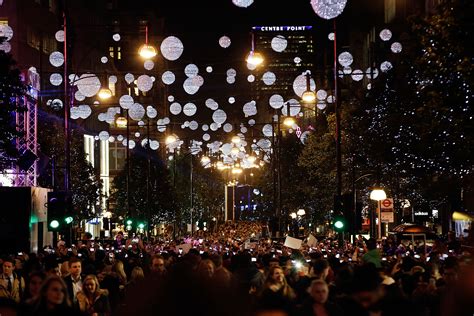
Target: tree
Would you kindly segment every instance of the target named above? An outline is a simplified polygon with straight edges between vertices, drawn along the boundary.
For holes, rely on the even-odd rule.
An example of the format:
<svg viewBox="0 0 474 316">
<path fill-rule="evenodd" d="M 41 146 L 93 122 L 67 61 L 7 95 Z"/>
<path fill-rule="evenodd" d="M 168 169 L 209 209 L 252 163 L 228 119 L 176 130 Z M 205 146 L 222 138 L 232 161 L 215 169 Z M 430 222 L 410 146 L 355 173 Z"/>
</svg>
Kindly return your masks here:
<svg viewBox="0 0 474 316">
<path fill-rule="evenodd" d="M 19 132 L 16 129 L 14 118 L 15 112 L 24 110 L 20 105 L 18 100 L 24 97 L 26 93 L 26 86 L 21 82 L 20 71 L 15 67 L 16 63 L 11 56 L 0 49 L 0 171 L 11 167 L 13 162 L 15 163 L 19 155 L 15 141 L 17 137 L 21 136 Z M 5 38 L 0 37 L 0 43 L 2 43 Z"/>
<path fill-rule="evenodd" d="M 130 216 L 137 218 L 144 218 L 148 220 L 150 224 L 156 224 L 164 222 L 172 222 L 174 218 L 177 208 L 176 196 L 171 184 L 169 174 L 163 161 L 152 151 L 138 147 L 131 152 L 130 158 L 125 163 L 124 169 L 113 179 L 113 190 L 110 197 L 116 204 L 115 211 L 116 215 L 125 217 Z M 129 196 L 127 199 L 127 178 L 128 168 L 130 168 L 130 173 L 128 181 L 128 192 Z M 130 208 L 131 214 L 127 213 Z M 131 203 L 128 207 L 128 201 Z"/>
<path fill-rule="evenodd" d="M 71 170 L 70 189 L 72 193 L 74 212 L 79 220 L 88 219 L 92 218 L 101 213 L 100 202 L 102 195 L 102 183 L 98 170 L 93 167 L 86 159 L 83 143 L 83 134 L 76 130 L 71 130 L 71 160 L 70 166 Z M 65 154 L 65 141 L 63 133 L 63 120 L 52 113 L 44 111 L 38 119 L 38 143 L 42 153 L 50 158 L 50 167 L 39 175 L 38 181 L 41 186 L 56 189 L 60 189 L 64 181 L 64 172 L 66 163 Z"/>
</svg>

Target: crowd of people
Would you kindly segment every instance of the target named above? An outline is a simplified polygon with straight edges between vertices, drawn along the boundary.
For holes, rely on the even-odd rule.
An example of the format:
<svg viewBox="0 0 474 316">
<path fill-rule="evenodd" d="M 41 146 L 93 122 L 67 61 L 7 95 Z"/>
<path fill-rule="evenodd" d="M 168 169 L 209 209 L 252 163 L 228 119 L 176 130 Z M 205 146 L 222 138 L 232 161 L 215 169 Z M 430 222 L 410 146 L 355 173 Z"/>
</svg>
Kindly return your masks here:
<svg viewBox="0 0 474 316">
<path fill-rule="evenodd" d="M 267 238 L 261 224 L 254 222 L 225 223 L 214 233 L 175 240 L 153 240 L 130 235 L 127 239 L 121 231 L 111 241 L 83 240 L 72 246 L 60 240 L 54 249 L 49 247 L 38 253 L 19 253 L 2 258 L 0 262 L 0 315 L 131 315 L 305 315 L 393 315 L 397 314 L 430 315 L 471 315 L 474 310 L 474 273 L 471 248 L 460 244 L 451 234 L 448 240 L 436 240 L 432 245 L 405 243 L 389 238 L 378 241 L 360 236 L 351 243 L 328 238 L 317 240 L 312 236 L 297 249 L 286 247 L 282 240 Z"/>
</svg>

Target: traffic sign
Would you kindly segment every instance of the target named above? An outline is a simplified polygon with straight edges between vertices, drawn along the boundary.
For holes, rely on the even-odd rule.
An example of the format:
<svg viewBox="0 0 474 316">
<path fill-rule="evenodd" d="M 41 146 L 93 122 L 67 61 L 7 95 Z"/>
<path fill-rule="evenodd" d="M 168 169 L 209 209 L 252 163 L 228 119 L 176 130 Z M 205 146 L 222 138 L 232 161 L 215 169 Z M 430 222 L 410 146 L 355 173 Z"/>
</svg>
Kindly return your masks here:
<svg viewBox="0 0 474 316">
<path fill-rule="evenodd" d="M 381 201 L 381 209 L 392 209 L 393 211 L 393 198 L 388 198 Z"/>
</svg>

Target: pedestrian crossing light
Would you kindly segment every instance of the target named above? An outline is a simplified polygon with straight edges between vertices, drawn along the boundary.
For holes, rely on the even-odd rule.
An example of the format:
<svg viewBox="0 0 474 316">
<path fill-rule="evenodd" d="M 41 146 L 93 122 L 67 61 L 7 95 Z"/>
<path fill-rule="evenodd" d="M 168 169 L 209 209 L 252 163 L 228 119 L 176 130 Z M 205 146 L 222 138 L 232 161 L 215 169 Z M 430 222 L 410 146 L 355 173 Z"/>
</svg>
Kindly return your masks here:
<svg viewBox="0 0 474 316">
<path fill-rule="evenodd" d="M 58 220 L 52 220 L 49 225 L 51 229 L 55 230 L 59 228 L 60 225 Z"/>
<path fill-rule="evenodd" d="M 128 231 L 132 230 L 133 222 L 133 220 L 131 219 L 127 219 L 125 223 L 126 225 L 126 230 Z"/>
<path fill-rule="evenodd" d="M 342 232 L 346 230 L 347 228 L 346 222 L 344 218 L 341 216 L 337 216 L 334 220 L 333 224 L 334 230 L 338 232 Z"/>
<path fill-rule="evenodd" d="M 145 223 L 139 223 L 138 226 L 139 229 L 144 229 L 145 227 Z"/>
<path fill-rule="evenodd" d="M 71 224 L 73 221 L 73 217 L 71 216 L 67 216 L 65 219 L 65 223 L 67 224 Z"/>
</svg>

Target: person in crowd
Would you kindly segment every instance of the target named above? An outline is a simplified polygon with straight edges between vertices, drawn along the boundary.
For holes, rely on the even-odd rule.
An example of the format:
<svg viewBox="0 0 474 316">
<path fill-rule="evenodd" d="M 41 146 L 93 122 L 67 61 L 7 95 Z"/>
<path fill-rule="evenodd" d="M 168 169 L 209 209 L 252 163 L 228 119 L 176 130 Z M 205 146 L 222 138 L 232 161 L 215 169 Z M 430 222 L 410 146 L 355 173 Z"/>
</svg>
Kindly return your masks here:
<svg viewBox="0 0 474 316">
<path fill-rule="evenodd" d="M 166 272 L 165 261 L 163 256 L 159 255 L 155 255 L 151 258 L 151 262 L 150 269 L 151 273 L 155 276 L 165 276 Z"/>
<path fill-rule="evenodd" d="M 211 259 L 204 259 L 199 263 L 197 271 L 199 276 L 204 279 L 207 280 L 208 280 L 212 279 L 215 271 L 215 266 Z"/>
<path fill-rule="evenodd" d="M 111 311 L 110 304 L 108 298 L 108 291 L 100 289 L 100 286 L 97 277 L 94 275 L 87 275 L 83 281 L 83 285 L 82 290 L 77 293 L 77 302 L 79 309 L 84 315 L 91 316 L 105 316 L 110 315 Z"/>
<path fill-rule="evenodd" d="M 138 266 L 137 266 L 133 268 L 131 274 L 129 285 L 134 285 L 144 280 L 145 279 L 144 272 L 142 268 Z"/>
<path fill-rule="evenodd" d="M 375 239 L 374 238 L 370 238 L 366 243 L 367 251 L 362 257 L 362 261 L 365 263 L 373 263 L 377 269 L 382 267 L 381 262 L 381 258 L 379 249 L 377 249 L 377 243 Z"/>
<path fill-rule="evenodd" d="M 27 304 L 31 304 L 39 295 L 42 284 L 46 278 L 46 274 L 40 271 L 36 271 L 36 272 L 31 273 L 28 278 L 24 295 L 22 301 L 26 303 Z"/>
<path fill-rule="evenodd" d="M 2 273 L 0 276 L 0 297 L 8 298 L 14 300 L 17 304 L 21 301 L 24 293 L 25 287 L 25 282 L 23 278 L 15 273 L 15 260 L 11 257 L 3 259 L 2 267 Z"/>
<path fill-rule="evenodd" d="M 273 266 L 269 271 L 269 273 L 264 284 L 263 289 L 259 296 L 259 305 L 265 309 L 270 309 L 281 310 L 289 312 L 292 308 L 292 305 L 295 298 L 295 294 L 292 288 L 288 284 L 285 277 L 282 267 L 278 266 Z"/>
<path fill-rule="evenodd" d="M 69 275 L 64 278 L 68 290 L 68 294 L 74 304 L 77 299 L 76 297 L 78 292 L 82 290 L 83 283 L 82 278 L 82 261 L 78 258 L 74 257 L 69 260 Z"/>
<path fill-rule="evenodd" d="M 328 301 L 329 295 L 329 288 L 326 282 L 322 279 L 314 279 L 308 289 L 311 298 L 304 302 L 298 314 L 302 316 L 334 316 L 343 315 L 342 311 L 337 305 L 333 303 Z"/>
<path fill-rule="evenodd" d="M 80 315 L 72 306 L 68 296 L 68 293 L 66 285 L 62 278 L 52 275 L 45 280 L 39 291 L 39 295 L 23 313 L 24 315 L 41 316 L 65 316 L 63 315 L 72 316 L 76 316 Z"/>
</svg>

